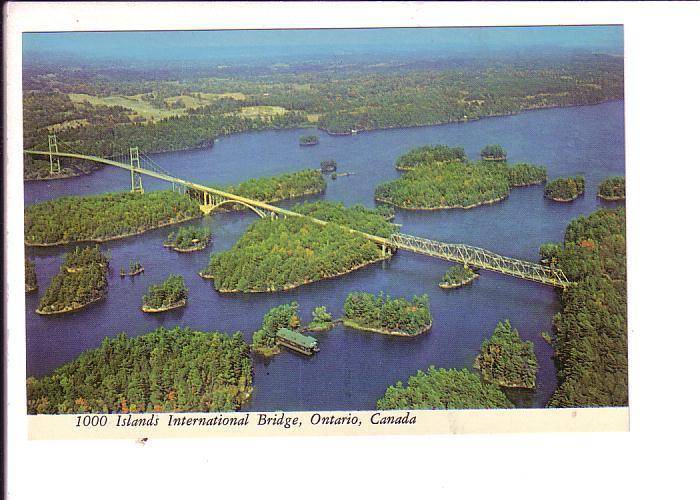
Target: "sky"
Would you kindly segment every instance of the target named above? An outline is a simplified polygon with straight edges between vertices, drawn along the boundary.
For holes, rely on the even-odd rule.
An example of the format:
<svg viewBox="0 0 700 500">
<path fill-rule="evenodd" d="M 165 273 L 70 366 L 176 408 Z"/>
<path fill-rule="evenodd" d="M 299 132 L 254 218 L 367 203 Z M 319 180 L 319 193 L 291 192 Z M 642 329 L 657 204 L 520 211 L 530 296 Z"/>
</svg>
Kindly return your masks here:
<svg viewBox="0 0 700 500">
<path fill-rule="evenodd" d="M 244 30 L 210 31 L 96 32 L 29 33 L 23 34 L 23 57 L 29 61 L 41 61 L 51 57 L 65 56 L 88 60 L 128 59 L 135 61 L 148 61 L 217 60 L 223 62 L 246 62 L 250 60 L 370 54 L 374 55 L 439 54 L 447 56 L 476 55 L 493 52 L 542 48 L 583 50 L 616 54 L 623 54 L 623 26 L 556 26 L 550 27 L 449 28 L 338 29 L 310 30 Z"/>
</svg>

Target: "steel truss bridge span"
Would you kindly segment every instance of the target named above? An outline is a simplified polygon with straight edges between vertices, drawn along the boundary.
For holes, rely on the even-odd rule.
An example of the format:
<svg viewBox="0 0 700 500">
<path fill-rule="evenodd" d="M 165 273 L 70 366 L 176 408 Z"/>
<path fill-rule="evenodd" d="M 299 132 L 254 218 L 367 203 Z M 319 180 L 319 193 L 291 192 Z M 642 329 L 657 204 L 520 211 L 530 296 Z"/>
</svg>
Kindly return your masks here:
<svg viewBox="0 0 700 500">
<path fill-rule="evenodd" d="M 537 263 L 506 257 L 480 248 L 462 244 L 445 243 L 396 232 L 388 239 L 346 227 L 352 233 L 357 234 L 380 245 L 383 252 L 393 249 L 399 249 L 457 263 L 463 265 L 491 271 L 560 288 L 565 288 L 572 284 L 561 270 Z M 55 141 L 50 151 L 24 150 L 26 154 L 50 157 L 53 171 L 54 157 L 62 157 L 86 160 L 113 166 L 131 172 L 132 191 L 142 193 L 141 175 L 152 177 L 183 188 L 191 195 L 198 199 L 201 211 L 207 215 L 220 206 L 227 203 L 239 204 L 253 211 L 261 217 L 269 217 L 274 218 L 278 216 L 303 218 L 320 225 L 326 225 L 328 222 L 256 200 L 243 197 L 224 191 L 178 178 L 166 172 L 144 155 L 139 154 L 137 148 L 130 148 L 129 163 L 78 153 L 58 152 Z M 150 162 L 152 169 L 142 167 L 140 161 L 144 158 Z"/>
</svg>

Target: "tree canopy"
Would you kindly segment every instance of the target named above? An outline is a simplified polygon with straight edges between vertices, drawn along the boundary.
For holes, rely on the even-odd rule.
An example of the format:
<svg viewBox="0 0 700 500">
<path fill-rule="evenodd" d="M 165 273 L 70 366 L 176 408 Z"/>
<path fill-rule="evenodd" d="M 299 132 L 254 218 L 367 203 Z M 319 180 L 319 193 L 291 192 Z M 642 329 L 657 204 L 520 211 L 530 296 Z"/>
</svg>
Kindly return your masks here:
<svg viewBox="0 0 700 500">
<path fill-rule="evenodd" d="M 212 255 L 207 268 L 200 274 L 214 279 L 214 287 L 220 291 L 260 292 L 287 289 L 345 273 L 369 263 L 386 257 L 375 243 L 359 235 L 351 233 L 339 223 L 347 224 L 356 229 L 382 235 L 396 229 L 382 215 L 364 207 L 344 208 L 342 204 L 323 202 L 304 204 L 294 208 L 298 212 L 332 222 L 322 226 L 302 218 L 260 219 L 251 224 L 230 250 Z"/>
<path fill-rule="evenodd" d="M 484 147 L 481 151 L 481 155 L 482 159 L 487 160 L 497 160 L 502 161 L 506 159 L 506 152 L 501 145 L 497 144 L 492 144 Z"/>
<path fill-rule="evenodd" d="M 620 208 L 613 210 L 599 210 L 590 215 L 577 218 L 568 225 L 565 236 L 565 245 L 559 256 L 559 265 L 569 279 L 578 283 L 564 290 L 561 297 L 562 309 L 553 319 L 554 339 L 560 385 L 549 402 L 549 406 L 558 407 L 624 406 L 628 405 L 627 309 L 625 209 Z"/>
<path fill-rule="evenodd" d="M 146 295 L 142 296 L 142 304 L 145 309 L 155 309 L 168 308 L 183 303 L 188 298 L 188 290 L 185 286 L 183 276 L 170 274 L 168 278 L 162 283 L 157 283 L 150 286 Z"/>
<path fill-rule="evenodd" d="M 100 347 L 83 352 L 77 359 L 58 368 L 50 375 L 39 378 L 30 377 L 27 381 L 28 414 L 163 412 L 213 412 L 239 410 L 252 391 L 253 372 L 248 347 L 239 331 L 231 336 L 218 332 L 204 332 L 178 327 L 168 329 L 162 328 L 130 339 L 123 332 L 112 338 L 105 338 Z"/>
<path fill-rule="evenodd" d="M 398 170 L 412 170 L 419 166 L 430 165 L 434 166 L 437 164 L 448 162 L 463 162 L 467 159 L 463 147 L 450 147 L 446 145 L 425 145 L 413 149 L 397 158 L 395 165 Z"/>
<path fill-rule="evenodd" d="M 492 336 L 482 343 L 481 350 L 474 362 L 474 367 L 480 370 L 485 382 L 492 382 L 503 387 L 515 387 L 533 389 L 536 384 L 536 376 L 538 368 L 538 363 L 535 355 L 533 342 L 527 341 L 522 341 L 517 330 L 511 327 L 509 320 L 498 323 Z"/>
<path fill-rule="evenodd" d="M 383 397 L 377 403 L 377 409 L 382 410 L 413 409 L 468 409 L 491 408 L 510 408 L 514 406 L 496 385 L 483 383 L 478 376 L 467 369 L 458 370 L 454 369 L 436 368 L 431 366 L 427 372 L 419 371 L 409 378 L 406 387 L 400 380 L 396 385 L 388 387 Z"/>
<path fill-rule="evenodd" d="M 67 196 L 30 205 L 25 208 L 25 240 L 27 244 L 55 245 L 83 241 L 101 241 L 141 233 L 151 229 L 200 216 L 198 204 L 187 196 L 171 191 L 155 191 L 142 194 L 126 192 L 113 193 L 91 196 Z"/>
<path fill-rule="evenodd" d="M 621 176 L 608 177 L 599 185 L 598 192 L 598 196 L 604 199 L 613 200 L 625 199 L 625 178 Z"/>
<path fill-rule="evenodd" d="M 403 297 L 393 298 L 381 292 L 376 296 L 366 292 L 352 292 L 347 296 L 344 306 L 346 325 L 377 330 L 388 333 L 393 332 L 408 335 L 416 335 L 424 332 L 432 325 L 432 318 L 429 305 L 428 295 L 414 296 L 410 302 Z"/>
<path fill-rule="evenodd" d="M 101 253 L 97 247 L 76 247 L 73 251 L 66 254 L 58 274 L 52 280 L 44 295 L 40 300 L 37 312 L 43 314 L 50 314 L 75 310 L 100 299 L 107 293 L 108 281 L 107 279 L 109 256 Z"/>
<path fill-rule="evenodd" d="M 579 197 L 584 193 L 585 183 L 583 176 L 577 176 L 575 177 L 557 178 L 547 183 L 545 187 L 544 193 L 547 198 L 557 201 L 571 201 Z"/>
</svg>

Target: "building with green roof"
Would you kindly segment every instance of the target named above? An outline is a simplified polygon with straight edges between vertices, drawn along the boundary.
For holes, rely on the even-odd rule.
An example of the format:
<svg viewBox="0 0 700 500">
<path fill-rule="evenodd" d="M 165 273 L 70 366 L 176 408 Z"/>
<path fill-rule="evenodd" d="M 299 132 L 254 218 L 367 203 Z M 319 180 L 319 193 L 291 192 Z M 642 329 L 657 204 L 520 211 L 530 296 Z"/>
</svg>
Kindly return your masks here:
<svg viewBox="0 0 700 500">
<path fill-rule="evenodd" d="M 276 335 L 277 343 L 285 346 L 298 352 L 308 355 L 310 355 L 319 350 L 316 339 L 312 337 L 303 335 L 296 331 L 286 328 L 282 328 L 277 331 Z"/>
</svg>

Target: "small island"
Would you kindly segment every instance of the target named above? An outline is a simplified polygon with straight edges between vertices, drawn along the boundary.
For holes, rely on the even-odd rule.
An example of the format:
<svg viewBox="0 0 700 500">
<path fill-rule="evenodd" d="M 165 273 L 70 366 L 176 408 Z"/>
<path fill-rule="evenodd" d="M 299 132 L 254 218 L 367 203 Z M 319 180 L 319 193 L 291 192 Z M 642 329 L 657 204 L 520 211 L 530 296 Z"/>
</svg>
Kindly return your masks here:
<svg viewBox="0 0 700 500">
<path fill-rule="evenodd" d="M 319 140 L 318 136 L 314 135 L 305 135 L 307 136 L 302 136 L 299 140 L 299 145 L 302 146 L 313 146 L 318 144 Z"/>
<path fill-rule="evenodd" d="M 239 410 L 250 398 L 252 393 L 253 370 L 249 347 L 240 333 L 203 332 L 179 327 L 169 329 L 161 328 L 143 335 L 128 337 L 122 332 L 113 337 L 107 335 L 98 347 L 81 353 L 76 359 L 61 366 L 48 375 L 39 378 L 31 377 L 27 378 L 27 413 L 32 414 L 118 413 L 171 412 L 228 412 Z"/>
<path fill-rule="evenodd" d="M 302 330 L 312 332 L 323 332 L 331 330 L 335 324 L 331 314 L 327 310 L 325 306 L 317 306 L 312 313 L 313 320 Z"/>
<path fill-rule="evenodd" d="M 325 173 L 329 173 L 334 172 L 337 170 L 337 163 L 336 161 L 331 159 L 332 160 L 325 160 L 321 161 L 320 165 L 321 167 L 321 172 Z"/>
<path fill-rule="evenodd" d="M 175 251 L 184 253 L 189 252 L 193 252 L 205 249 L 210 243 L 212 233 L 210 227 L 199 227 L 195 225 L 180 227 L 177 232 L 171 232 L 163 244 L 164 247 L 173 249 Z"/>
<path fill-rule="evenodd" d="M 544 190 L 545 197 L 557 202 L 570 202 L 580 197 L 584 193 L 585 187 L 585 182 L 583 176 L 578 176 L 574 177 L 558 178 L 547 183 Z"/>
<path fill-rule="evenodd" d="M 608 201 L 615 201 L 624 200 L 626 195 L 625 190 L 625 178 L 621 176 L 613 176 L 605 179 L 599 186 L 597 196 L 602 199 Z"/>
<path fill-rule="evenodd" d="M 292 302 L 271 308 L 265 315 L 260 329 L 253 333 L 252 340 L 252 350 L 256 353 L 265 356 L 272 356 L 280 352 L 277 340 L 277 332 L 281 329 L 295 330 L 299 329 L 301 322 L 298 311 L 299 306 L 297 302 Z"/>
<path fill-rule="evenodd" d="M 366 292 L 351 292 L 347 297 L 344 306 L 344 313 L 343 324 L 348 327 L 356 329 L 389 335 L 404 336 L 415 336 L 426 332 L 432 327 L 432 318 L 429 306 L 428 295 L 414 296 L 411 302 L 403 298 L 393 299 L 389 296 L 382 293 L 376 296 Z"/>
<path fill-rule="evenodd" d="M 41 299 L 36 312 L 42 315 L 60 314 L 76 311 L 104 298 L 107 292 L 107 276 L 109 264 L 109 257 L 99 251 L 99 247 L 79 247 L 64 256 L 64 260 L 59 272 L 53 279 L 45 294 Z"/>
<path fill-rule="evenodd" d="M 158 313 L 174 309 L 185 306 L 187 301 L 188 291 L 184 284 L 184 278 L 180 275 L 171 275 L 163 283 L 151 285 L 146 295 L 143 296 L 142 311 L 148 313 Z"/>
<path fill-rule="evenodd" d="M 344 207 L 341 203 L 315 202 L 294 206 L 293 211 L 330 222 L 323 226 L 303 218 L 295 217 L 255 220 L 229 250 L 212 255 L 208 265 L 200 274 L 203 278 L 214 280 L 214 288 L 221 293 L 255 293 L 287 290 L 310 283 L 343 275 L 371 264 L 392 257 L 391 251 L 364 237 L 347 230 L 349 228 L 388 238 L 397 228 L 379 212 L 362 206 Z"/>
<path fill-rule="evenodd" d="M 483 161 L 492 161 L 505 162 L 507 158 L 506 152 L 500 144 L 494 144 L 485 146 L 481 151 L 480 155 Z"/>
<path fill-rule="evenodd" d="M 444 275 L 439 285 L 440 288 L 449 289 L 459 288 L 472 282 L 480 276 L 468 266 L 456 265 L 449 268 Z"/>
<path fill-rule="evenodd" d="M 547 176 L 546 169 L 541 166 L 524 163 L 518 163 L 509 168 L 508 173 L 509 182 L 511 187 L 524 187 L 526 186 L 542 184 L 546 182 Z"/>
<path fill-rule="evenodd" d="M 399 157 L 394 165 L 396 169 L 402 171 L 410 171 L 422 166 L 438 166 L 441 164 L 452 162 L 462 162 L 466 161 L 466 155 L 463 147 L 450 147 L 446 145 L 425 145 L 412 149 Z"/>
<path fill-rule="evenodd" d="M 492 336 L 482 343 L 481 351 L 474 361 L 474 367 L 480 370 L 484 381 L 494 383 L 502 387 L 534 389 L 536 383 L 536 376 L 538 368 L 538 363 L 535 356 L 533 343 L 529 341 L 522 341 L 517 330 L 511 327 L 510 322 L 506 320 L 498 323 Z"/>
<path fill-rule="evenodd" d="M 120 277 L 133 276 L 139 275 L 145 271 L 143 265 L 138 261 L 130 261 L 129 264 L 128 270 L 126 270 L 122 267 L 120 270 Z"/>
<path fill-rule="evenodd" d="M 25 293 L 32 293 L 37 291 L 38 289 L 36 270 L 34 261 L 25 258 Z"/>
</svg>

